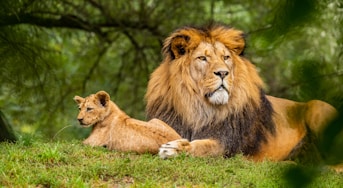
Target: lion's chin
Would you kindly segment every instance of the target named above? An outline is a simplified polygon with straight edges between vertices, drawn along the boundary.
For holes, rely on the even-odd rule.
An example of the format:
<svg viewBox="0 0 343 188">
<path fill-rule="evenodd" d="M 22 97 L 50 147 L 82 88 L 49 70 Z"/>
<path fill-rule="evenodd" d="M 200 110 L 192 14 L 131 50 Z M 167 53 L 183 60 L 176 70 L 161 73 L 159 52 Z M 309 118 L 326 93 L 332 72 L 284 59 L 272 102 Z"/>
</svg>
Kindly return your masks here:
<svg viewBox="0 0 343 188">
<path fill-rule="evenodd" d="M 229 98 L 229 94 L 227 90 L 223 88 L 221 88 L 212 93 L 206 95 L 207 99 L 208 97 L 209 102 L 215 105 L 222 105 L 228 103 Z"/>
<path fill-rule="evenodd" d="M 82 124 L 84 123 L 80 124 L 81 126 L 81 127 L 85 128 L 93 126 L 93 124 Z"/>
</svg>

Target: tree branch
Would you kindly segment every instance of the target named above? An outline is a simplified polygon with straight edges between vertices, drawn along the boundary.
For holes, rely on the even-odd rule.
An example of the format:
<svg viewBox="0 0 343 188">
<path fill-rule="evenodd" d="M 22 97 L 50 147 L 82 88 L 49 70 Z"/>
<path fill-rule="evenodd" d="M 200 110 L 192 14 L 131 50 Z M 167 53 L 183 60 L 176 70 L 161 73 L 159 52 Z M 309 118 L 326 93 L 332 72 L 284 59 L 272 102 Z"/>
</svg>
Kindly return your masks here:
<svg viewBox="0 0 343 188">
<path fill-rule="evenodd" d="M 100 63 L 101 59 L 106 52 L 107 52 L 108 48 L 107 45 L 106 47 L 102 47 L 102 48 L 99 52 L 97 57 L 92 66 L 89 70 L 87 75 L 85 77 L 82 84 L 82 92 L 85 92 L 86 91 L 86 87 L 87 81 L 91 79 L 91 77 L 93 74 L 95 70 L 98 66 Z"/>
<path fill-rule="evenodd" d="M 161 32 L 158 29 L 158 27 L 139 22 L 131 21 L 127 19 L 119 20 L 108 20 L 104 22 L 96 23 L 91 23 L 82 19 L 76 15 L 69 14 L 61 15 L 54 13 L 45 13 L 39 12 L 41 13 L 24 13 L 13 15 L 3 16 L 0 22 L 0 27 L 15 25 L 26 24 L 39 26 L 49 28 L 62 28 L 77 29 L 95 33 L 100 35 L 106 38 L 106 32 L 103 31 L 103 29 L 110 28 L 120 28 L 124 27 L 133 29 L 138 30 L 142 30 L 144 29 L 150 31 L 153 35 L 162 36 Z"/>
</svg>

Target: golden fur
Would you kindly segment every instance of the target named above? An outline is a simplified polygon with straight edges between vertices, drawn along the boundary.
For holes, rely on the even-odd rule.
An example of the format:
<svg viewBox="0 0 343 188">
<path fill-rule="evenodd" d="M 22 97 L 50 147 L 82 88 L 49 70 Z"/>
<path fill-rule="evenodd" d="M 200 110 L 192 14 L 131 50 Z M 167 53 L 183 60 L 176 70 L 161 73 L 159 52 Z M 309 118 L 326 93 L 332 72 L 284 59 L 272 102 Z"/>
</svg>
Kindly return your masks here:
<svg viewBox="0 0 343 188">
<path fill-rule="evenodd" d="M 181 138 L 173 129 L 163 122 L 157 119 L 153 119 L 148 122 L 132 119 L 117 107 L 116 104 L 111 101 L 109 94 L 104 91 L 100 91 L 85 98 L 75 96 L 74 99 L 79 106 L 79 113 L 77 118 L 81 125 L 85 127 L 93 126 L 91 135 L 82 143 L 93 146 L 104 146 L 111 150 L 128 151 L 133 151 L 139 153 L 149 152 L 155 154 L 157 153 L 161 144 L 165 143 L 169 141 Z"/>
<path fill-rule="evenodd" d="M 185 27 L 177 30 L 165 39 L 163 50 L 164 60 L 152 74 L 148 86 L 146 96 L 147 105 L 146 109 L 148 118 L 158 118 L 165 122 L 175 129 L 184 139 L 180 139 L 164 144 L 160 149 L 160 156 L 164 158 L 174 156 L 184 151 L 194 156 L 224 155 L 229 157 L 241 153 L 254 160 L 258 161 L 266 158 L 277 161 L 292 158 L 302 147 L 310 135 L 318 136 L 321 131 L 336 115 L 336 110 L 330 105 L 322 101 L 314 100 L 306 103 L 302 103 L 265 95 L 263 91 L 264 84 L 257 72 L 255 66 L 242 56 L 245 43 L 242 32 L 238 30 L 221 25 L 211 25 L 203 28 Z"/>
</svg>

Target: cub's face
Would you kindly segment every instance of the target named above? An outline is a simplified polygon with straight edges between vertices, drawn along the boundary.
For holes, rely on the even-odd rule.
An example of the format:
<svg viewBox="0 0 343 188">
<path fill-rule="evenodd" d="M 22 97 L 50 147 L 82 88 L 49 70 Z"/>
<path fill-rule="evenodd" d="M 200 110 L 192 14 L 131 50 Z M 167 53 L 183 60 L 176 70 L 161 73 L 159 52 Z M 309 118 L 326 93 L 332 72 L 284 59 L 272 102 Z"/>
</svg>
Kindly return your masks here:
<svg viewBox="0 0 343 188">
<path fill-rule="evenodd" d="M 77 117 L 78 120 L 81 126 L 86 127 L 92 126 L 93 125 L 101 121 L 107 116 L 108 116 L 108 106 L 109 98 L 108 94 L 102 91 L 95 94 L 93 94 L 85 98 L 84 98 L 77 96 L 74 97 L 74 101 L 78 104 L 79 108 L 79 113 Z"/>
<path fill-rule="evenodd" d="M 234 67 L 230 51 L 220 42 L 208 43 L 210 42 L 201 42 L 196 49 L 192 51 L 189 58 L 191 58 L 190 71 L 192 79 L 200 86 L 200 93 L 211 103 L 215 105 L 223 105 L 228 103 L 232 89 L 234 77 L 233 72 Z"/>
</svg>

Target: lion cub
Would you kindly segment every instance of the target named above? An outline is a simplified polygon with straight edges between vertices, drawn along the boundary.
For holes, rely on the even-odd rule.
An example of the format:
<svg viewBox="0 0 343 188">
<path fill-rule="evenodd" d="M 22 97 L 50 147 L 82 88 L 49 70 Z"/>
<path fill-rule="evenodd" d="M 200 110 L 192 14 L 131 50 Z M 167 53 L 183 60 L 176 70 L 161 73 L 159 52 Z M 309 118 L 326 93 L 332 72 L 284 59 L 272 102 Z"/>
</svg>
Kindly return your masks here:
<svg viewBox="0 0 343 188">
<path fill-rule="evenodd" d="M 110 100 L 110 97 L 108 93 L 104 91 L 100 91 L 95 94 L 93 94 L 85 98 L 75 95 L 74 100 L 79 106 L 79 113 L 77 118 L 81 126 L 86 127 L 93 126 L 91 135 L 82 143 L 93 146 L 104 146 L 111 150 L 128 151 L 133 151 L 139 153 L 143 153 L 148 152 L 153 154 L 157 154 L 161 145 L 173 140 L 180 139 L 181 137 L 174 130 L 161 120 L 153 119 L 147 122 L 142 121 L 131 118 L 118 108 L 116 104 Z"/>
</svg>

